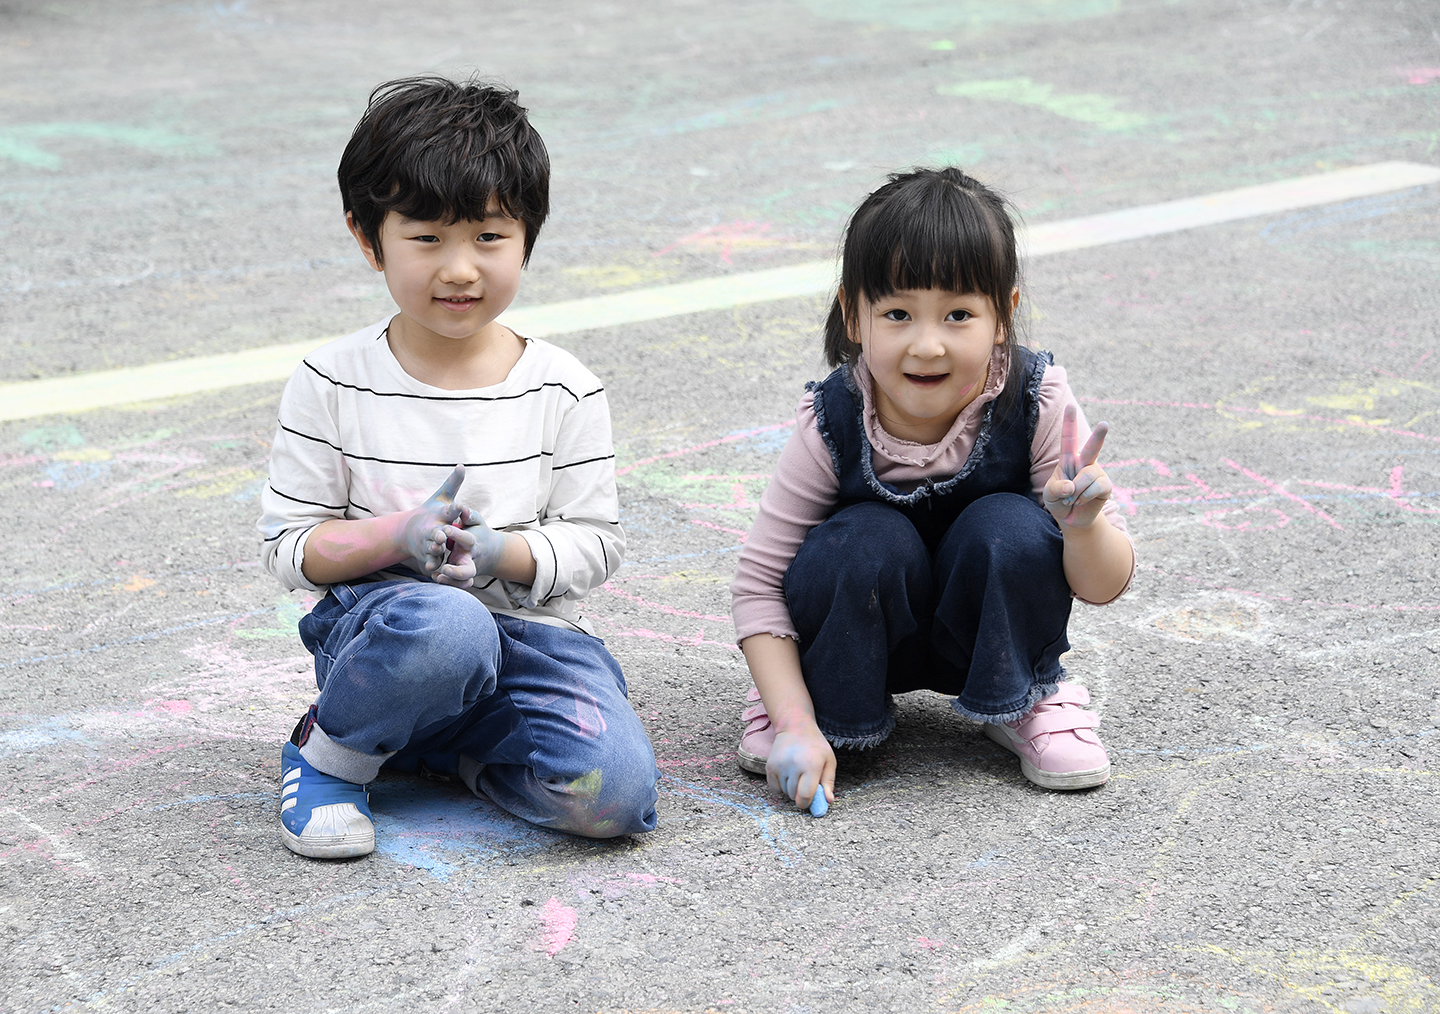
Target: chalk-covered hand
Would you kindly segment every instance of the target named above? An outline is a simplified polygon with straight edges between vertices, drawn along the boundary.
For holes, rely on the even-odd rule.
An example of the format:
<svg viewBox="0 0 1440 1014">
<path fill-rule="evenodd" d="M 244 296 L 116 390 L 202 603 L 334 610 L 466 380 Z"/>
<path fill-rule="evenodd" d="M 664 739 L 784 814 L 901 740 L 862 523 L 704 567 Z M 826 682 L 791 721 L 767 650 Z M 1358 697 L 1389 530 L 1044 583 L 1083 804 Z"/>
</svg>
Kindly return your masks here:
<svg viewBox="0 0 1440 1014">
<path fill-rule="evenodd" d="M 476 576 L 493 574 L 502 558 L 506 541 L 506 533 L 493 530 L 479 513 L 468 508 L 463 508 L 458 522 L 464 529 L 452 537 L 450 565 L 468 568 L 469 578 L 462 584 L 449 578 L 448 574 L 437 578 L 440 583 L 468 587 Z"/>
<path fill-rule="evenodd" d="M 465 477 L 465 467 L 457 464 L 450 474 L 433 494 L 417 508 L 404 513 L 397 537 L 408 558 L 409 565 L 425 575 L 438 578 L 450 564 L 453 553 L 452 540 L 465 534 L 453 524 L 461 519 L 465 509 L 454 501 Z"/>
<path fill-rule="evenodd" d="M 766 766 L 766 774 L 769 785 L 795 801 L 801 808 L 809 808 L 817 792 L 824 793 L 827 803 L 834 800 L 833 786 L 836 768 L 836 759 L 832 748 L 821 732 L 813 725 L 806 729 L 780 732 L 775 737 Z"/>
<path fill-rule="evenodd" d="M 1108 431 L 1108 423 L 1100 422 L 1093 429 L 1083 447 L 1077 451 L 1077 413 L 1074 405 L 1066 406 L 1062 421 L 1061 438 L 1061 457 L 1043 492 L 1043 505 L 1065 529 L 1084 529 L 1092 524 L 1113 492 L 1112 481 L 1096 462 Z"/>
</svg>

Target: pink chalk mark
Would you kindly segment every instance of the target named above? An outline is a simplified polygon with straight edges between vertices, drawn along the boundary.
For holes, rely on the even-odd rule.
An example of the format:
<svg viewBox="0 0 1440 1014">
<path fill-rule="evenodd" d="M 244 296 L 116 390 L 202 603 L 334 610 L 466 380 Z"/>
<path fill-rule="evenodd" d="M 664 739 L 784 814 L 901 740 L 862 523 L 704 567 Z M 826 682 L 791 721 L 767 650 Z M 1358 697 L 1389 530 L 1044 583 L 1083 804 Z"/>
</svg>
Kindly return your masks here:
<svg viewBox="0 0 1440 1014">
<path fill-rule="evenodd" d="M 540 914 L 541 927 L 541 946 L 549 957 L 554 957 L 572 939 L 578 916 L 576 909 L 562 904 L 557 897 L 552 896 L 546 903 Z"/>
<path fill-rule="evenodd" d="M 1292 519 L 1281 510 L 1254 505 L 1243 508 L 1220 509 L 1205 512 L 1201 519 L 1201 524 L 1220 529 L 1242 531 L 1253 531 L 1276 530 L 1289 524 Z M 1279 518 L 1275 524 L 1253 525 L 1249 519 L 1236 524 L 1228 524 L 1218 519 L 1231 515 L 1252 512 L 1272 513 Z"/>
<path fill-rule="evenodd" d="M 158 709 L 162 709 L 177 714 L 186 714 L 193 711 L 193 705 L 187 700 L 170 700 L 166 701 L 156 700 L 145 701 L 147 706 L 152 706 Z"/>
<path fill-rule="evenodd" d="M 724 753 L 707 757 L 700 757 L 669 759 L 657 758 L 657 766 L 661 768 L 686 768 L 697 767 L 708 769 L 718 765 L 726 765 L 733 763 L 735 754 L 732 750 Z"/>
<path fill-rule="evenodd" d="M 749 503 L 743 484 L 739 482 L 734 482 L 731 487 L 732 499 L 729 503 L 683 503 L 679 506 L 689 509 L 722 509 L 749 508 L 756 505 Z"/>
<path fill-rule="evenodd" d="M 1420 68 L 1397 68 L 1397 73 L 1406 77 L 1408 84 L 1421 86 L 1426 85 L 1440 79 L 1440 67 L 1422 67 Z"/>
<path fill-rule="evenodd" d="M 1264 601 L 1278 602 L 1302 606 L 1360 611 L 1382 611 L 1435 613 L 1440 612 L 1440 605 L 1401 605 L 1334 602 L 1315 599 L 1301 599 L 1291 596 L 1269 594 L 1222 584 L 1205 581 L 1193 576 L 1168 572 L 1156 566 L 1142 563 L 1137 565 L 1137 569 L 1155 573 L 1164 574 L 1190 584 Z"/>
<path fill-rule="evenodd" d="M 633 629 L 610 631 L 604 636 L 611 637 L 633 637 L 656 640 L 666 643 L 691 646 L 715 646 L 738 652 L 740 647 L 732 643 L 716 641 L 705 638 L 702 631 L 698 633 L 692 638 L 679 637 L 643 628 L 631 628 Z"/>
<path fill-rule="evenodd" d="M 1390 472 L 1388 489 L 1365 487 L 1317 481 L 1301 480 L 1302 484 L 1323 488 L 1384 495 L 1390 498 L 1399 508 L 1408 512 L 1423 514 L 1440 514 L 1440 509 L 1413 506 L 1406 502 L 1405 498 L 1421 495 L 1417 493 L 1406 493 L 1403 488 L 1403 466 L 1398 465 Z"/>
<path fill-rule="evenodd" d="M 722 262 L 728 265 L 732 264 L 732 253 L 735 247 L 768 247 L 790 241 L 790 237 L 768 235 L 771 223 L 737 221 L 731 223 L 712 226 L 684 236 L 653 254 L 654 258 L 662 256 L 681 247 L 718 248 Z"/>
<path fill-rule="evenodd" d="M 1119 399 L 1099 399 L 1080 396 L 1079 401 L 1088 404 L 1103 404 L 1142 407 L 1158 407 L 1218 410 L 1240 414 L 1261 415 L 1271 417 L 1280 415 L 1293 420 L 1364 429 L 1369 431 L 1431 442 L 1440 443 L 1440 436 L 1382 426 L 1361 420 L 1296 413 L 1280 412 L 1258 408 L 1239 407 L 1231 405 L 1220 406 L 1204 403 L 1172 402 Z"/>
<path fill-rule="evenodd" d="M 1160 460 L 1151 458 L 1147 459 L 1141 458 L 1103 463 L 1101 467 L 1107 471 L 1138 465 L 1150 465 L 1161 477 L 1169 477 L 1173 474 L 1168 465 Z"/>
<path fill-rule="evenodd" d="M 748 532 L 741 530 L 725 527 L 706 521 L 694 519 L 690 519 L 689 523 L 722 532 L 733 534 L 739 536 L 739 543 L 744 544 L 748 537 Z"/>
<path fill-rule="evenodd" d="M 945 947 L 945 941 L 932 940 L 923 936 L 912 938 L 918 949 L 935 951 Z"/>
<path fill-rule="evenodd" d="M 727 624 L 731 622 L 731 617 L 712 614 L 706 614 L 682 610 L 649 601 L 631 593 L 617 589 L 612 581 L 601 586 L 602 590 L 606 591 L 618 597 L 636 604 L 655 609 L 668 615 L 694 619 L 698 619 Z"/>
<path fill-rule="evenodd" d="M 1229 459 L 1222 459 L 1222 463 L 1242 473 L 1247 477 L 1260 482 L 1272 491 L 1296 503 L 1308 511 L 1318 516 L 1337 529 L 1345 527 L 1328 514 L 1277 484 Z"/>
<path fill-rule="evenodd" d="M 670 452 L 645 458 L 617 469 L 615 473 L 617 477 L 649 464 L 664 460 L 687 455 L 701 450 L 736 442 L 761 434 L 795 426 L 795 420 L 791 419 L 784 422 L 765 426 L 720 438 Z"/>
</svg>

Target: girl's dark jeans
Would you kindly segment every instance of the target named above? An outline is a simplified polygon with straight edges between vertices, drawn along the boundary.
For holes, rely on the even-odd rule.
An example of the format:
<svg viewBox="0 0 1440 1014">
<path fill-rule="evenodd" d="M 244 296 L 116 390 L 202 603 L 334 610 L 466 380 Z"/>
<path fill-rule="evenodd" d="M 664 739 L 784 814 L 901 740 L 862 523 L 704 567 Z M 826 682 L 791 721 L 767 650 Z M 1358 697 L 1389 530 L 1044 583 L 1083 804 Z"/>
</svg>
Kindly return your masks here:
<svg viewBox="0 0 1440 1014">
<path fill-rule="evenodd" d="M 903 513 L 879 502 L 846 506 L 809 532 L 784 577 L 783 590 L 800 639 L 801 666 L 821 731 L 836 746 L 867 747 L 880 743 L 894 727 L 889 695 L 923 689 L 957 696 L 952 706 L 964 716 L 985 722 L 1011 721 L 1053 690 L 1064 674 L 1058 657 L 1070 647 L 1065 635 L 1072 600 L 1062 563 L 1063 537 L 1050 514 L 1028 497 L 998 492 L 976 500 L 959 515 L 932 552 Z"/>
</svg>

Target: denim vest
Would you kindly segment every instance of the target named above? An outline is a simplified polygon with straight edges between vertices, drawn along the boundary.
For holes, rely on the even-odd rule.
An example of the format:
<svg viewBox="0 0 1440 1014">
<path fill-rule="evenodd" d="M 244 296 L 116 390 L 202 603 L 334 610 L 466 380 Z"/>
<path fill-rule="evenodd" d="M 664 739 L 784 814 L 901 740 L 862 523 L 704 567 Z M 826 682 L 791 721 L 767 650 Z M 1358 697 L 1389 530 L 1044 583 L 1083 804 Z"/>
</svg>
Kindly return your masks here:
<svg viewBox="0 0 1440 1014">
<path fill-rule="evenodd" d="M 973 448 L 959 472 L 948 478 L 927 478 L 908 493 L 875 477 L 872 459 L 873 449 L 865 434 L 862 417 L 863 403 L 848 364 L 835 369 L 824 381 L 806 384 L 813 393 L 818 429 L 829 450 L 840 487 L 835 512 L 857 503 L 878 502 L 900 510 L 913 524 L 932 553 L 960 513 L 979 497 L 998 492 L 1013 492 L 1039 502 L 1031 483 L 1031 447 L 1038 419 L 1040 383 L 1046 367 L 1054 361 L 1051 354 L 1017 347 L 1019 396 L 1010 401 L 1007 413 L 996 419 L 997 399 L 987 403 Z"/>
</svg>

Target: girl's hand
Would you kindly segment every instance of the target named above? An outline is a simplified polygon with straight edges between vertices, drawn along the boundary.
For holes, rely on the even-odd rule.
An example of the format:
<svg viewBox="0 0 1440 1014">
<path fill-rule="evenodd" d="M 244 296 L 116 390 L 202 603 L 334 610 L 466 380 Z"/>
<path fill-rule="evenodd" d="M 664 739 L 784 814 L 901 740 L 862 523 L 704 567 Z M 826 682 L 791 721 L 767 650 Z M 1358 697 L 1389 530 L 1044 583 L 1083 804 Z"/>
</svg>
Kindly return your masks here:
<svg viewBox="0 0 1440 1014">
<path fill-rule="evenodd" d="M 817 792 L 824 793 L 827 803 L 833 803 L 836 760 L 833 750 L 823 734 L 813 724 L 804 729 L 782 731 L 776 735 L 766 766 L 766 778 L 771 788 L 782 792 L 803 808 L 809 808 Z"/>
<path fill-rule="evenodd" d="M 1077 452 L 1077 412 L 1072 404 L 1065 408 L 1062 424 L 1060 460 L 1043 493 L 1043 505 L 1061 525 L 1062 529 L 1087 528 L 1091 526 L 1112 493 L 1113 485 L 1107 474 L 1096 462 L 1108 431 L 1108 423 L 1102 421 L 1096 425 L 1083 447 Z"/>
</svg>

